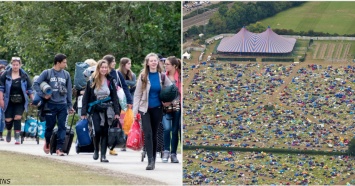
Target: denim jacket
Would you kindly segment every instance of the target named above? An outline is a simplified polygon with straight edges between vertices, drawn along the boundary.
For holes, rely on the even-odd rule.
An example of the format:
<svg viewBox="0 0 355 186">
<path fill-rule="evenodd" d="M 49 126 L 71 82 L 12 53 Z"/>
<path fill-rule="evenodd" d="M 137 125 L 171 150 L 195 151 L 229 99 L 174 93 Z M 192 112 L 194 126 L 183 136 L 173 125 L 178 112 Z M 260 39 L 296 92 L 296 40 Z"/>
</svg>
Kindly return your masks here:
<svg viewBox="0 0 355 186">
<path fill-rule="evenodd" d="M 0 78 L 0 91 L 3 92 L 4 98 L 4 110 L 6 111 L 10 98 L 10 91 L 12 83 L 12 79 L 11 75 L 12 73 L 12 69 L 8 69 Z M 29 99 L 30 101 L 29 95 L 33 94 L 32 85 L 32 83 L 29 77 L 26 72 L 22 69 L 20 69 L 21 84 L 21 88 L 25 99 L 25 102 L 24 107 L 26 112 L 28 111 Z"/>
</svg>

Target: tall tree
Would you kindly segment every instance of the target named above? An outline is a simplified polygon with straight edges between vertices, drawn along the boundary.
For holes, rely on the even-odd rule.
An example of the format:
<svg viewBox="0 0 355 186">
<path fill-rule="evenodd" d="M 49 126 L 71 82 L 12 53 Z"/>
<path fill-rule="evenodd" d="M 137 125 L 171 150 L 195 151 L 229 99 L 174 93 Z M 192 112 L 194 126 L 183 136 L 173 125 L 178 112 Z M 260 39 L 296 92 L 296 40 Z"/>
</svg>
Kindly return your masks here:
<svg viewBox="0 0 355 186">
<path fill-rule="evenodd" d="M 180 56 L 181 51 L 180 47 L 181 39 L 181 17 L 180 2 L 80 2 L 0 2 L 0 7 L 3 11 L 1 24 L 3 20 L 4 26 L 0 32 L 3 31 L 4 35 L 4 39 L 8 39 L 4 46 L 17 52 L 25 61 L 27 70 L 34 74 L 38 73 L 44 69 L 52 66 L 52 62 L 53 56 L 57 53 L 65 53 L 68 57 L 69 70 L 73 72 L 74 66 L 74 62 L 83 61 L 88 58 L 93 58 L 97 60 L 110 53 L 118 58 L 125 57 L 130 57 L 134 65 L 139 68 L 146 54 L 153 52 L 160 53 L 165 56 L 170 55 Z"/>
</svg>

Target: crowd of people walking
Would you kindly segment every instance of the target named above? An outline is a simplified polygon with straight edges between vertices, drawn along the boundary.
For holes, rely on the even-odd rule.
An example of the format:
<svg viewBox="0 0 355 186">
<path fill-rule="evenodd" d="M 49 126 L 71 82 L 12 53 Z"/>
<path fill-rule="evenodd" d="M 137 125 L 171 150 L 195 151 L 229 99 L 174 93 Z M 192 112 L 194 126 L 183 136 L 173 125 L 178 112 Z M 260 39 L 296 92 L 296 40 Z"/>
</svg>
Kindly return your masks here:
<svg viewBox="0 0 355 186">
<path fill-rule="evenodd" d="M 167 162 L 170 156 L 172 163 L 179 163 L 176 155 L 179 142 L 180 120 L 181 114 L 180 109 L 181 101 L 181 63 L 179 59 L 173 56 L 166 58 L 150 52 L 145 58 L 142 70 L 137 77 L 131 68 L 132 60 L 126 57 L 121 58 L 117 70 L 115 57 L 109 54 L 97 61 L 90 59 L 85 61 L 91 70 L 82 74 L 88 76 L 86 86 L 82 90 L 72 89 L 74 80 L 65 69 L 70 62 L 64 54 L 55 55 L 52 68 L 44 70 L 33 83 L 29 76 L 21 67 L 22 63 L 20 57 L 12 57 L 10 67 L 0 66 L 1 73 L 0 82 L 0 141 L 12 142 L 12 128 L 14 132 L 15 145 L 20 145 L 21 120 L 24 112 L 28 112 L 29 106 L 38 106 L 32 104 L 35 94 L 41 101 L 41 114 L 45 116 L 46 126 L 43 150 L 47 155 L 51 150 L 51 139 L 55 126 L 57 124 L 55 153 L 59 156 L 65 156 L 65 141 L 67 130 L 66 123 L 68 119 L 68 115 L 78 113 L 81 119 L 87 119 L 91 121 L 92 137 L 94 148 L 93 159 L 103 162 L 109 162 L 105 152 L 109 149 L 109 155 L 116 155 L 115 146 L 108 146 L 108 127 L 118 127 L 114 120 L 118 120 L 122 111 L 126 108 L 122 108 L 118 94 L 119 89 L 123 89 L 125 96 L 127 109 L 133 109 L 134 117 L 139 113 L 141 117 L 141 125 L 144 135 L 144 147 L 148 157 L 148 163 L 147 170 L 154 170 L 157 152 L 157 130 L 160 125 L 164 128 L 164 150 L 163 162 Z M 178 94 L 175 100 L 170 102 L 163 102 L 159 97 L 164 88 L 173 84 L 178 87 Z M 107 99 L 109 101 L 91 108 L 90 103 Z M 173 112 L 166 112 L 169 107 L 174 108 Z M 73 108 L 73 91 L 74 90 L 75 103 Z M 51 89 L 50 94 L 43 89 Z M 123 146 L 122 151 L 126 151 L 126 146 Z"/>
</svg>

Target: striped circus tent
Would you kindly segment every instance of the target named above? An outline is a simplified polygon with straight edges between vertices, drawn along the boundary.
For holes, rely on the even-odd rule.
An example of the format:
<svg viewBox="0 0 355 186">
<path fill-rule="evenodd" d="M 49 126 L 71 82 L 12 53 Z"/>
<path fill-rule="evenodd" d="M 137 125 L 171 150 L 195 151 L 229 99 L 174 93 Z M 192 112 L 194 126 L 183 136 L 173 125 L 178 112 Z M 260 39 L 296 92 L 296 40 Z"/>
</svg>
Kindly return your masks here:
<svg viewBox="0 0 355 186">
<path fill-rule="evenodd" d="M 268 53 L 273 54 L 273 53 L 277 54 L 288 53 L 292 52 L 297 39 L 291 38 L 286 38 L 276 34 L 269 26 L 267 30 L 261 33 L 253 33 L 248 31 L 244 26 L 237 34 L 231 37 L 227 37 L 223 38 L 217 48 L 217 52 L 238 53 Z"/>
</svg>

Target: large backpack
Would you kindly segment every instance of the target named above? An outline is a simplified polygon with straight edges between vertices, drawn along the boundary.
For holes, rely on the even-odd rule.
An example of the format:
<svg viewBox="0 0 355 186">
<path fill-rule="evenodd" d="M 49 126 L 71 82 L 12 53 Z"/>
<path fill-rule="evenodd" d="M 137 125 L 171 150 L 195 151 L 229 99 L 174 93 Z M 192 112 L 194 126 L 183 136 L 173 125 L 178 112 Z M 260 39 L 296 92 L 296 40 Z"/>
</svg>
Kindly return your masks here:
<svg viewBox="0 0 355 186">
<path fill-rule="evenodd" d="M 84 75 L 84 72 L 89 66 L 90 65 L 84 62 L 77 62 L 75 65 L 74 82 L 74 88 L 77 90 L 83 90 L 85 88 L 86 84 L 86 79 Z"/>
</svg>

